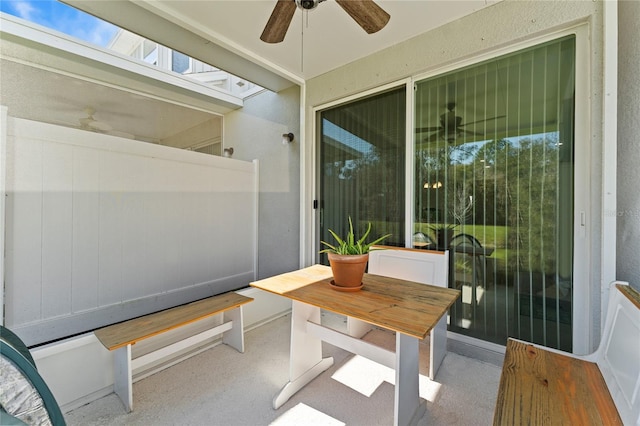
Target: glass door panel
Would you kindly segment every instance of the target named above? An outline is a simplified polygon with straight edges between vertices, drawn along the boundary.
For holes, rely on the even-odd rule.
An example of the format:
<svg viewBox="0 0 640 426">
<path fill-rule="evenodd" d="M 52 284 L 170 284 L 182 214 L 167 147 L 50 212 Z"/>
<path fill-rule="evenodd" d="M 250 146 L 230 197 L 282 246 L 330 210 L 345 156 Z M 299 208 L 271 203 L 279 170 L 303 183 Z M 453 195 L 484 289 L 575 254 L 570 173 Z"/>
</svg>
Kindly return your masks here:
<svg viewBox="0 0 640 426">
<path fill-rule="evenodd" d="M 414 246 L 451 251 L 450 286 L 462 290 L 462 298 L 451 308 L 449 329 L 462 334 L 505 345 L 508 335 L 568 351 L 572 350 L 574 109 L 575 37 L 568 37 L 453 72 L 417 82 L 415 93 L 415 175 Z"/>
<path fill-rule="evenodd" d="M 319 177 L 320 240 L 334 243 L 333 237 L 329 234 L 328 228 L 340 235 L 345 235 L 348 229 L 348 217 L 352 218 L 356 236 L 360 236 L 366 229 L 368 222 L 372 223 L 371 240 L 388 233 L 393 235 L 384 242 L 388 245 L 404 246 L 405 212 L 405 185 L 406 89 L 403 87 L 328 109 L 320 112 Z M 326 254 L 321 254 L 320 262 L 328 264 Z"/>
</svg>

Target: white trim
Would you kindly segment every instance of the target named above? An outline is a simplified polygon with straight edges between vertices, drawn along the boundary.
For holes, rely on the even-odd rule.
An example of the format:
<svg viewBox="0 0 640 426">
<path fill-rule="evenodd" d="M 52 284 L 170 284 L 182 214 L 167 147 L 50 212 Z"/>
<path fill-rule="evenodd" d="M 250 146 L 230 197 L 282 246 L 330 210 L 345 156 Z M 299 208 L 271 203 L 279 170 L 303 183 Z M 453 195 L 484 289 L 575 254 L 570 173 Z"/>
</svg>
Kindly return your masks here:
<svg viewBox="0 0 640 426">
<path fill-rule="evenodd" d="M 254 281 L 258 279 L 259 255 L 258 246 L 259 248 L 259 220 L 260 214 L 259 210 L 260 202 L 259 204 L 260 194 L 260 183 L 259 166 L 260 164 L 258 159 L 252 160 L 254 171 L 254 209 L 255 213 L 254 218 L 253 246 L 252 248 L 254 264 L 253 265 L 253 279 Z"/>
<path fill-rule="evenodd" d="M 5 216 L 6 172 L 7 137 L 8 133 L 7 124 L 8 126 L 8 108 L 0 104 L 0 229 L 3 231 L 0 231 L 0 324 L 4 326 L 4 294 L 5 290 L 4 283 L 5 235 Z"/>
<path fill-rule="evenodd" d="M 318 199 L 317 195 L 319 191 L 317 174 L 317 158 L 316 153 L 318 149 L 318 123 L 319 113 L 326 109 L 351 102 L 360 99 L 390 90 L 405 87 L 405 95 L 407 106 L 414 100 L 407 92 L 410 90 L 412 82 L 411 78 L 405 78 L 373 88 L 313 107 L 312 112 L 313 121 L 311 125 L 312 127 L 312 140 L 310 144 L 310 151 L 309 158 L 301 155 L 301 159 L 307 159 L 307 165 L 312 164 L 311 173 L 306 174 L 311 186 L 309 193 L 314 194 L 309 203 L 303 205 L 301 211 L 303 217 L 310 219 L 310 240 L 311 243 L 306 266 L 317 262 L 317 254 L 313 249 L 318 241 L 319 221 L 318 213 L 321 209 L 314 210 L 312 204 L 312 200 Z M 406 155 L 405 164 L 406 169 L 405 174 L 405 179 L 407 179 L 407 171 L 411 170 L 413 159 L 412 153 L 408 150 L 413 140 L 411 127 L 412 123 L 412 119 L 406 118 L 407 133 L 405 136 Z M 412 198 L 407 195 L 412 190 L 406 190 L 405 203 L 405 209 Z M 405 229 L 409 229 L 409 225 L 405 219 Z M 405 180 L 405 189 L 408 184 Z M 306 188 L 302 184 L 300 188 Z"/>
<path fill-rule="evenodd" d="M 573 336 L 572 352 L 576 354 L 590 353 L 593 348 L 593 315 L 595 308 L 592 302 L 593 287 L 591 283 L 593 277 L 591 265 L 595 259 L 592 259 L 592 232 L 594 221 L 590 216 L 591 196 L 590 188 L 591 184 L 592 153 L 591 102 L 592 91 L 591 84 L 591 41 L 589 25 L 583 25 L 575 29 L 576 41 L 575 101 L 574 160 L 574 234 L 572 322 Z"/>
<path fill-rule="evenodd" d="M 300 210 L 299 231 L 299 268 L 309 266 L 314 262 L 313 251 L 313 247 L 316 247 L 314 236 L 315 212 L 313 208 L 313 200 L 316 199 L 316 191 L 314 186 L 316 169 L 314 147 L 315 135 L 310 138 L 311 143 L 307 143 L 306 100 L 306 84 L 300 85 L 300 108 L 299 117 L 300 121 L 299 160 L 300 177 L 299 190 Z M 316 120 L 314 118 L 311 123 L 312 132 L 314 132 Z M 311 159 L 307 159 L 310 155 Z"/>
<path fill-rule="evenodd" d="M 603 75 L 603 111 L 602 176 L 602 196 L 601 265 L 600 287 L 601 291 L 601 311 L 600 324 L 603 328 L 606 319 L 610 287 L 609 283 L 616 279 L 616 244 L 617 214 L 613 213 L 617 208 L 617 116 L 618 86 L 617 82 L 618 68 L 618 1 L 605 1 L 603 5 L 604 27 L 603 42 L 604 46 Z M 599 343 L 595 340 L 590 346 L 594 346 Z"/>
<path fill-rule="evenodd" d="M 318 112 L 329 108 L 348 103 L 352 101 L 357 100 L 403 86 L 406 86 L 411 79 L 407 78 L 405 79 L 398 80 L 360 92 L 338 99 L 313 107 L 313 111 L 314 115 Z"/>
<path fill-rule="evenodd" d="M 591 180 L 591 148 L 592 130 L 590 126 L 591 120 L 591 60 L 589 29 L 589 23 L 585 21 L 571 24 L 565 28 L 553 30 L 544 34 L 481 54 L 477 56 L 454 62 L 414 77 L 413 84 L 428 78 L 492 59 L 568 35 L 576 35 L 575 118 L 575 148 L 574 175 L 574 248 L 573 271 L 573 324 L 589 324 L 589 326 L 573 327 L 573 352 L 578 353 L 588 353 L 594 345 L 591 336 L 594 307 L 591 302 L 591 271 L 589 267 L 592 259 L 590 234 L 586 229 L 592 221 L 589 216 L 591 201 L 589 189 Z M 611 174 L 615 184 L 615 164 Z M 579 150 L 577 145 L 581 140 L 584 145 Z M 575 186 L 581 183 L 586 186 L 580 188 Z M 615 226 L 611 235 L 615 236 Z M 603 249 L 603 256 L 608 252 Z M 582 227 L 581 222 L 586 223 Z"/>
<path fill-rule="evenodd" d="M 405 136 L 406 140 L 405 144 L 406 148 L 405 155 L 405 247 L 409 248 L 413 248 L 413 239 L 415 215 L 415 190 L 414 186 L 415 176 L 415 133 L 414 129 L 415 115 L 415 81 L 409 77 L 406 81 L 406 125 Z"/>
</svg>

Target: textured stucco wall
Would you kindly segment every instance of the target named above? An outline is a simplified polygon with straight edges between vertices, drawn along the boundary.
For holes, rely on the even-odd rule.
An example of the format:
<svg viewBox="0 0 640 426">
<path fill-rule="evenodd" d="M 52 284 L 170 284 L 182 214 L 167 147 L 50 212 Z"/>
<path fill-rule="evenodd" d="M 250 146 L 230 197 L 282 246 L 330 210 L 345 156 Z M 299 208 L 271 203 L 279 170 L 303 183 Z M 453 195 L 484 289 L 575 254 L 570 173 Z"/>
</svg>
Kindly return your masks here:
<svg viewBox="0 0 640 426">
<path fill-rule="evenodd" d="M 423 73 L 491 51 L 557 29 L 564 28 L 573 23 L 591 20 L 594 28 L 601 27 L 601 2 L 556 0 L 550 1 L 534 1 L 504 0 L 491 6 L 458 20 L 381 51 L 310 80 L 306 84 L 306 99 L 307 107 L 318 105 L 388 83 Z M 595 47 L 601 43 L 602 37 L 600 29 L 593 33 Z"/>
<path fill-rule="evenodd" d="M 619 19 L 618 58 L 618 161 L 617 184 L 617 279 L 628 281 L 636 288 L 640 290 L 640 116 L 640 49 L 637 44 L 640 37 L 640 1 L 630 0 L 618 2 Z"/>
<path fill-rule="evenodd" d="M 225 115 L 223 127 L 224 147 L 234 147 L 233 158 L 245 160 L 259 160 L 259 193 L 258 275 L 259 279 L 299 268 L 300 186 L 300 88 L 295 86 L 277 93 L 265 91 L 247 99 L 243 108 Z M 282 133 L 294 133 L 295 137 L 294 142 L 287 145 L 282 145 Z"/>
</svg>

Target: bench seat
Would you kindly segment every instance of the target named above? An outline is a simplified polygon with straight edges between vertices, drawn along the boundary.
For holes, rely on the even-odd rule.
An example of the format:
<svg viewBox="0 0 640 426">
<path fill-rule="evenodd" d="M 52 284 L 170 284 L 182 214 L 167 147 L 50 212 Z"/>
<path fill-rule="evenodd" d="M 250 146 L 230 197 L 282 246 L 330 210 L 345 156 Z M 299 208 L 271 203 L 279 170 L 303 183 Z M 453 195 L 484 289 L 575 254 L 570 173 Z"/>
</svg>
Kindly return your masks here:
<svg viewBox="0 0 640 426">
<path fill-rule="evenodd" d="M 222 334 L 222 342 L 244 353 L 244 340 L 242 306 L 254 299 L 233 292 L 229 292 L 190 303 L 132 319 L 96 330 L 94 333 L 103 346 L 114 353 L 114 391 L 120 397 L 128 412 L 133 410 L 132 386 L 134 369 L 150 364 L 188 346 L 196 344 L 217 335 Z M 131 347 L 138 342 L 207 318 L 223 313 L 223 323 L 178 342 L 173 343 L 133 359 Z"/>
<path fill-rule="evenodd" d="M 551 352 L 523 342 L 509 339 L 504 361 L 498 398 L 501 409 L 497 411 L 494 420 L 495 425 L 550 424 L 585 425 L 623 425 L 605 382 L 596 364 L 591 362 Z"/>
<path fill-rule="evenodd" d="M 608 310 L 600 345 L 594 353 L 584 356 L 571 354 L 514 339 L 508 339 L 494 415 L 494 425 L 640 425 L 640 294 L 626 283 L 616 281 L 610 288 Z"/>
<path fill-rule="evenodd" d="M 593 354 L 581 356 L 514 339 L 508 339 L 493 421 L 493 425 L 640 425 L 640 324 L 640 294 L 625 282 L 613 282 L 610 289 L 608 307 L 600 344 Z"/>
</svg>

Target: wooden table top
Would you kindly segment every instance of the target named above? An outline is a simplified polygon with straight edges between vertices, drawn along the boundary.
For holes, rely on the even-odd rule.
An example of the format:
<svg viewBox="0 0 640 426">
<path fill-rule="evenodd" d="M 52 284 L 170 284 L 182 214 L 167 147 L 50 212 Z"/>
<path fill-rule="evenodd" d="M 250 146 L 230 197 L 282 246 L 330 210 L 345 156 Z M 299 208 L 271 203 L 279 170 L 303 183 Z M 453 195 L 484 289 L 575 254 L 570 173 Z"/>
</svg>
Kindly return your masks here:
<svg viewBox="0 0 640 426">
<path fill-rule="evenodd" d="M 331 288 L 332 273 L 330 267 L 322 265 L 314 265 L 309 267 L 250 283 L 251 286 L 295 300 L 316 306 L 329 311 L 348 316 L 391 330 L 421 339 L 425 338 L 438 321 L 461 294 L 459 290 L 445 288 L 371 274 L 364 274 L 362 290 L 355 292 L 340 292 Z"/>
</svg>

